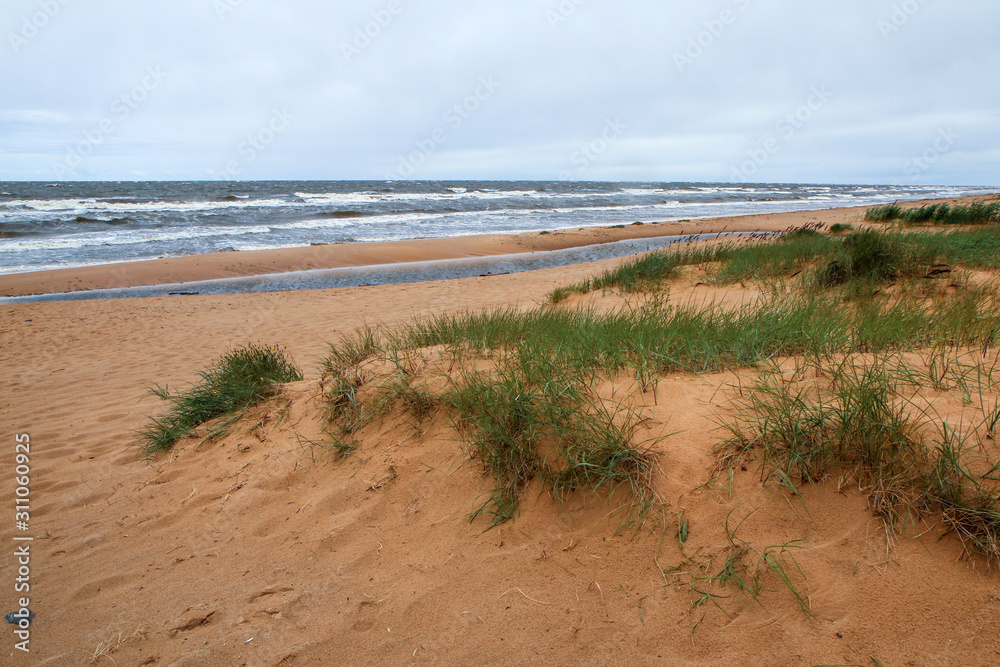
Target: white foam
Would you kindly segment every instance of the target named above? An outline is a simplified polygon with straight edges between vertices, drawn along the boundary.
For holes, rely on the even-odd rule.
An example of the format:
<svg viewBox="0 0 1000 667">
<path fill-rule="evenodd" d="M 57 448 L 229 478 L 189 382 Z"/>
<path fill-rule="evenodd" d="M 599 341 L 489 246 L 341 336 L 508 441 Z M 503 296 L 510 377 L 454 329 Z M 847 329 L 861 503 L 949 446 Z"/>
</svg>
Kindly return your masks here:
<svg viewBox="0 0 1000 667">
<path fill-rule="evenodd" d="M 199 227 L 190 229 L 126 230 L 102 232 L 81 233 L 59 238 L 53 238 L 22 240 L 15 239 L 0 243 L 0 253 L 12 253 L 48 250 L 68 250 L 99 246 L 114 246 L 137 245 L 156 242 L 184 240 L 220 236 L 226 236 L 250 234 L 265 234 L 271 232 L 271 227 L 267 225 L 256 225 L 239 227 Z"/>
<path fill-rule="evenodd" d="M 277 207 L 291 205 L 288 201 L 281 199 L 262 199 L 235 202 L 231 201 L 179 202 L 139 202 L 133 203 L 111 202 L 94 199 L 66 199 L 64 200 L 11 200 L 7 202 L 0 202 L 0 206 L 10 208 L 20 207 L 35 211 L 68 213 L 73 214 L 106 212 L 124 214 L 138 212 L 155 212 L 159 211 L 192 212 L 239 208 L 243 209 L 255 207 Z"/>
</svg>

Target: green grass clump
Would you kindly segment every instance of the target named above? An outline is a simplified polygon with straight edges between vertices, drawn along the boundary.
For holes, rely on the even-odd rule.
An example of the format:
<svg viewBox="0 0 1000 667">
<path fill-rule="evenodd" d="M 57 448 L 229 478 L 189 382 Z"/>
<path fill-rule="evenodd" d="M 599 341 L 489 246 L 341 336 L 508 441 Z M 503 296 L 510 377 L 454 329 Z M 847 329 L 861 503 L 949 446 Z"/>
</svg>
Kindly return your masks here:
<svg viewBox="0 0 1000 667">
<path fill-rule="evenodd" d="M 992 202 L 974 202 L 968 205 L 951 205 L 943 203 L 922 206 L 918 208 L 904 209 L 895 204 L 873 207 L 866 212 L 865 220 L 872 222 L 899 222 L 903 224 L 971 225 L 1000 224 L 1000 202 Z"/>
<path fill-rule="evenodd" d="M 922 387 L 930 385 L 929 378 L 897 355 L 877 355 L 870 358 L 849 357 L 841 361 L 797 367 L 789 373 L 776 365 L 763 369 L 751 390 L 738 400 L 736 416 L 723 424 L 732 436 L 720 449 L 725 467 L 758 454 L 765 468 L 765 479 L 777 481 L 797 495 L 800 485 L 818 482 L 835 473 L 848 476 L 868 492 L 870 508 L 884 520 L 890 532 L 901 530 L 908 517 L 929 511 L 939 511 L 970 552 L 1000 560 L 1000 491 L 995 473 L 999 465 L 984 473 L 970 470 L 969 461 L 980 457 L 969 457 L 967 441 L 974 436 L 981 440 L 974 446 L 979 451 L 995 425 L 996 414 L 984 408 L 983 420 L 963 436 L 910 397 Z M 812 373 L 823 380 L 802 381 Z"/>
<path fill-rule="evenodd" d="M 891 222 L 899 220 L 903 215 L 904 211 L 901 207 L 895 204 L 877 206 L 867 209 L 864 220 L 871 222 Z"/>
<path fill-rule="evenodd" d="M 460 430 L 470 433 L 470 456 L 483 464 L 485 471 L 496 481 L 488 502 L 472 514 L 473 519 L 483 512 L 493 516 L 493 526 L 509 519 L 517 509 L 522 491 L 541 469 L 541 459 L 537 447 L 545 421 L 542 412 L 549 405 L 543 405 L 539 386 L 526 378 L 523 371 L 510 367 L 504 368 L 494 377 L 472 373 L 467 374 L 457 390 L 449 396 L 448 401 L 456 412 Z"/>
<path fill-rule="evenodd" d="M 632 502 L 629 506 L 645 512 L 651 505 L 652 455 L 633 444 L 641 417 L 623 406 L 609 407 L 589 390 L 599 371 L 585 372 L 582 366 L 567 363 L 557 349 L 539 342 L 546 334 L 538 329 L 530 339 L 508 346 L 511 335 L 533 325 L 514 310 L 480 318 L 474 326 L 450 316 L 381 332 L 362 330 L 355 339 L 343 339 L 334 346 L 324 365 L 327 429 L 339 429 L 338 442 L 356 444 L 352 439 L 377 416 L 387 414 L 391 405 L 402 406 L 420 424 L 441 407 L 447 409 L 455 426 L 467 442 L 470 459 L 479 463 L 494 485 L 486 500 L 470 517 L 488 516 L 492 527 L 512 518 L 517 512 L 525 485 L 538 477 L 559 501 L 578 490 L 615 492 L 624 486 Z M 450 369 L 442 378 L 445 388 L 432 392 L 431 385 L 419 378 L 422 355 L 413 351 L 440 346 Z M 383 362 L 394 362 L 396 368 L 380 386 L 364 381 Z M 359 350 L 372 350 L 371 357 L 361 360 Z M 378 363 L 361 368 L 367 360 Z M 344 366 L 347 360 L 355 362 L 353 367 Z"/>
<path fill-rule="evenodd" d="M 705 247 L 674 249 L 649 253 L 629 261 L 592 279 L 554 290 L 547 296 L 551 304 L 559 303 L 571 294 L 616 288 L 626 292 L 648 291 L 664 280 L 677 277 L 681 268 L 686 266 L 719 263 L 714 279 L 717 283 L 728 284 L 748 279 L 773 277 L 801 268 L 804 264 L 834 247 L 836 242 L 810 227 L 792 230 L 774 242 L 757 238 Z"/>
<path fill-rule="evenodd" d="M 140 434 L 145 441 L 142 451 L 147 457 L 171 449 L 178 441 L 192 434 L 197 426 L 221 416 L 230 415 L 235 417 L 214 430 L 209 436 L 220 436 L 235 419 L 249 408 L 274 395 L 278 384 L 300 381 L 304 378 L 301 373 L 286 357 L 281 349 L 257 345 L 251 345 L 228 352 L 208 371 L 201 372 L 201 382 L 187 391 L 171 393 L 167 386 L 151 388 L 151 394 L 174 404 L 169 413 L 162 417 L 152 419 L 152 424 Z"/>
<path fill-rule="evenodd" d="M 717 284 L 730 284 L 742 281 L 768 279 L 790 274 L 802 270 L 808 263 L 833 252 L 838 242 L 810 227 L 803 227 L 789 232 L 774 240 L 755 241 L 741 246 L 736 246 L 720 257 L 718 261 L 722 262 L 714 274 L 714 279 Z"/>
<path fill-rule="evenodd" d="M 839 234 L 854 230 L 853 225 L 844 223 L 834 223 L 830 228 L 830 232 L 833 234 Z"/>
<path fill-rule="evenodd" d="M 647 509 L 651 497 L 652 455 L 633 444 L 640 416 L 622 407 L 610 408 L 589 393 L 585 376 L 547 352 L 528 347 L 501 357 L 492 372 L 465 371 L 445 400 L 452 409 L 458 430 L 466 434 L 472 459 L 482 462 L 485 471 L 495 482 L 488 501 L 472 514 L 472 520 L 482 514 L 492 516 L 492 526 L 511 519 L 517 510 L 524 487 L 538 476 L 560 501 L 576 491 L 606 489 L 611 493 L 624 485 L 638 508 Z"/>
<path fill-rule="evenodd" d="M 569 298 L 575 294 L 586 294 L 592 291 L 590 285 L 590 281 L 584 281 L 573 285 L 557 288 L 548 294 L 547 298 L 549 303 L 554 305 L 562 302 Z"/>
<path fill-rule="evenodd" d="M 356 375 L 350 378 L 343 376 L 336 376 L 332 378 L 329 388 L 324 389 L 324 397 L 326 404 L 324 408 L 326 427 L 330 428 L 337 427 L 341 436 L 349 436 L 361 429 L 367 422 L 370 416 L 370 411 L 365 410 L 365 405 L 357 398 L 357 389 L 361 387 L 363 381 Z"/>
<path fill-rule="evenodd" d="M 338 342 L 330 346 L 330 352 L 327 357 L 322 363 L 322 371 L 326 374 L 335 374 L 358 365 L 363 361 L 381 352 L 384 346 L 383 342 L 371 327 L 365 326 L 353 335 L 347 336 L 342 336 Z"/>
<path fill-rule="evenodd" d="M 838 285 L 852 280 L 879 283 L 886 282 L 896 279 L 907 262 L 906 247 L 898 235 L 892 235 L 877 231 L 866 230 L 852 234 L 841 242 L 839 258 L 829 263 L 821 273 L 819 280 L 825 286 Z"/>
</svg>

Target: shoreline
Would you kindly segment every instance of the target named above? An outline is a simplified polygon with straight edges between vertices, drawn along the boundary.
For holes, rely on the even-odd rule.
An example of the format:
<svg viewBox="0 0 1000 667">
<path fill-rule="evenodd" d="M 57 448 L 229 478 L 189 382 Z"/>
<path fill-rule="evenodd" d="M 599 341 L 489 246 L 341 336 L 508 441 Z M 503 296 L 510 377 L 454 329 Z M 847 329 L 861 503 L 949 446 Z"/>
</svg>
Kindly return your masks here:
<svg viewBox="0 0 1000 667">
<path fill-rule="evenodd" d="M 493 257 L 569 249 L 627 240 L 726 232 L 777 232 L 811 223 L 858 223 L 869 206 L 717 217 L 610 227 L 589 227 L 545 233 L 495 234 L 368 243 L 350 243 L 269 250 L 238 251 L 153 259 L 62 269 L 52 269 L 0 275 L 0 296 L 25 296 L 109 289 L 179 284 L 340 268 L 357 268 L 447 260 Z M 980 195 L 955 199 L 936 199 L 899 203 L 903 208 L 910 208 L 940 202 L 970 202 L 990 198 L 994 195 Z"/>
</svg>

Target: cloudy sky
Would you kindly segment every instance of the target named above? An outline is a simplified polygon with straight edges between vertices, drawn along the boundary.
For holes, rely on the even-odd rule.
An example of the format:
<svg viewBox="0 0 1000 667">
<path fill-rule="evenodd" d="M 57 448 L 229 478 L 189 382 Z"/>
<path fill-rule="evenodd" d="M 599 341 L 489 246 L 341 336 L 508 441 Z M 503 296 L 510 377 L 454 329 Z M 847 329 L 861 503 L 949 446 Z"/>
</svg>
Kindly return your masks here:
<svg viewBox="0 0 1000 667">
<path fill-rule="evenodd" d="M 542 179 L 999 185 L 1000 156 L 1000 41 L 1000 4 L 992 0 L 844 0 L 833 2 L 774 0 L 463 0 L 174 0 L 165 3 L 112 0 L 4 0 L 0 13 L 0 180 L 271 179 Z"/>
</svg>

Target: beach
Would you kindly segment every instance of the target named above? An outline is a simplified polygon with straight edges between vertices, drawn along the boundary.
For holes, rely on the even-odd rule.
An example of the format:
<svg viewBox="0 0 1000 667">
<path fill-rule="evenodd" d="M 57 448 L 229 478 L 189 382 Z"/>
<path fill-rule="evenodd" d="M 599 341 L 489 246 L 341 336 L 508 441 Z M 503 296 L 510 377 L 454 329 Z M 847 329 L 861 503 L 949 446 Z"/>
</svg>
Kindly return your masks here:
<svg viewBox="0 0 1000 667">
<path fill-rule="evenodd" d="M 490 485 L 443 413 L 420 429 L 392 410 L 362 436 L 355 456 L 339 462 L 319 445 L 320 362 L 336 340 L 366 325 L 393 326 L 455 312 L 542 307 L 551 291 L 592 277 L 623 262 L 614 258 L 590 264 L 442 281 L 273 293 L 1 304 L 3 470 L 16 469 L 15 434 L 30 435 L 30 530 L 19 534 L 10 520 L 5 536 L 30 535 L 31 665 L 618 664 L 735 665 L 904 664 L 995 664 L 1000 658 L 1000 581 L 984 560 L 966 557 L 961 541 L 932 524 L 914 525 L 890 547 L 860 488 L 834 480 L 802 487 L 802 502 L 761 481 L 761 470 L 750 463 L 725 485 L 714 479 L 720 415 L 745 372 L 670 373 L 641 398 L 650 417 L 641 434 L 660 440 L 656 493 L 670 506 L 662 521 L 685 515 L 696 538 L 685 553 L 674 523 L 621 531 L 612 504 L 598 493 L 577 493 L 560 502 L 535 479 L 526 487 L 518 517 L 495 528 L 468 517 Z M 634 238 L 720 232 L 781 232 L 804 225 L 863 224 L 864 207 L 597 228 L 226 252 L 0 276 L 0 295 L 7 296 L 199 281 L 288 272 L 549 251 Z M 279 346 L 302 368 L 304 380 L 283 386 L 279 400 L 217 442 L 184 441 L 167 454 L 143 460 L 138 433 L 167 407 L 148 392 L 152 385 L 187 386 L 227 351 L 252 343 Z M 794 543 L 810 614 L 772 577 L 756 602 L 729 591 L 719 605 L 694 606 L 692 589 L 661 566 L 726 547 L 717 530 L 734 516 L 741 518 L 740 534 L 757 548 Z M 668 290 L 671 303 L 750 302 L 761 293 L 754 285 L 718 287 L 685 274 Z M 626 303 L 629 296 L 592 292 L 562 305 L 606 310 Z M 4 585 L 13 587 L 18 564 L 12 547 L 1 560 Z M 0 484 L 4 498 L 14 498 L 14 472 Z M 599 387 L 607 393 L 636 379 L 624 376 Z M 944 397 L 941 410 L 961 413 L 961 402 Z"/>
</svg>

